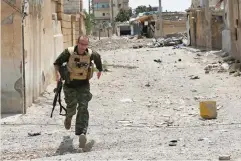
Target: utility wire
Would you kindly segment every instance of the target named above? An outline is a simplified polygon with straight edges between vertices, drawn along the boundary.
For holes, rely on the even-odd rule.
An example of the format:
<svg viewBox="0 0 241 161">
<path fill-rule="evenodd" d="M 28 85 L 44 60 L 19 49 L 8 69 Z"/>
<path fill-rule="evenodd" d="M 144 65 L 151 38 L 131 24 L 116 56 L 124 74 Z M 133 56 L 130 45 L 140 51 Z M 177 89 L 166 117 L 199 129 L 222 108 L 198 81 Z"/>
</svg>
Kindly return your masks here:
<svg viewBox="0 0 241 161">
<path fill-rule="evenodd" d="M 2 0 L 11 7 L 18 12 L 22 14 L 21 9 L 20 9 L 13 4 L 11 2 L 7 0 Z"/>
</svg>

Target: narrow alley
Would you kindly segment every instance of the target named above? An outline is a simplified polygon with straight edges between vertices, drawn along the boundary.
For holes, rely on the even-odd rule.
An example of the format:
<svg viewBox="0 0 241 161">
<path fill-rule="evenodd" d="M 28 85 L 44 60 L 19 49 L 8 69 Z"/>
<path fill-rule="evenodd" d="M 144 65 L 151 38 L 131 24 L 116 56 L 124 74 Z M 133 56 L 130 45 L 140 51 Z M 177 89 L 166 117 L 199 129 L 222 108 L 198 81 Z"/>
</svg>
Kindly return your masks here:
<svg viewBox="0 0 241 161">
<path fill-rule="evenodd" d="M 216 52 L 207 52 L 192 48 L 182 47 L 175 49 L 171 47 L 151 48 L 145 47 L 137 49 L 129 48 L 124 43 L 122 48 L 110 50 L 98 50 L 101 55 L 106 69 L 99 81 L 95 75 L 91 82 L 91 91 L 93 98 L 89 105 L 90 117 L 89 131 L 87 135 L 88 139 L 96 141 L 90 152 L 84 153 L 78 149 L 78 139 L 74 134 L 74 119 L 72 123 L 72 128 L 67 132 L 63 125 L 64 117 L 59 115 L 59 105 L 55 109 L 53 118 L 50 117 L 54 95 L 53 91 L 55 84 L 53 83 L 47 88 L 43 95 L 36 100 L 33 106 L 29 108 L 26 115 L 17 115 L 1 118 L 2 145 L 1 150 L 3 160 L 27 160 L 31 159 L 35 161 L 44 160 L 125 160 L 209 160 L 216 161 L 221 157 L 230 156 L 232 160 L 241 160 L 241 101 L 240 77 L 235 77 L 227 72 L 220 72 L 219 67 L 210 68 L 208 72 L 204 70 L 209 65 L 220 64 L 224 59 Z M 217 119 L 210 120 L 200 119 L 199 102 L 208 100 L 217 101 Z M 64 97 L 62 93 L 62 101 L 65 106 Z M 110 42 L 106 47 L 115 45 Z"/>
</svg>

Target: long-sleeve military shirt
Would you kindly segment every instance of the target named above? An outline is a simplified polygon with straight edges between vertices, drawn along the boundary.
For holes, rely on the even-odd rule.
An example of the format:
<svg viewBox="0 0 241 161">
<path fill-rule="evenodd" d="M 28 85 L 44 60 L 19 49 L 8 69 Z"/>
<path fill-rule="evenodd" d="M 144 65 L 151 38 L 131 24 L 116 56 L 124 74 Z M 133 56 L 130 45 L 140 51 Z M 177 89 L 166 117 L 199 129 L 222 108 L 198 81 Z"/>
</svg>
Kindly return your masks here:
<svg viewBox="0 0 241 161">
<path fill-rule="evenodd" d="M 54 65 L 60 66 L 59 67 L 63 65 L 63 64 L 68 62 L 70 57 L 70 53 L 69 53 L 68 49 L 66 49 L 58 56 L 59 57 L 55 60 Z M 90 59 L 92 62 L 93 60 L 95 64 L 97 69 L 101 72 L 102 70 L 102 63 L 100 54 L 99 54 L 95 51 L 93 49 Z M 71 83 L 66 86 L 72 87 L 76 87 L 84 85 L 88 85 L 89 84 L 89 80 L 74 80 L 70 82 Z M 75 45 L 74 52 L 78 53 L 78 49 Z M 89 49 L 87 49 L 86 52 L 88 52 L 87 50 Z"/>
</svg>

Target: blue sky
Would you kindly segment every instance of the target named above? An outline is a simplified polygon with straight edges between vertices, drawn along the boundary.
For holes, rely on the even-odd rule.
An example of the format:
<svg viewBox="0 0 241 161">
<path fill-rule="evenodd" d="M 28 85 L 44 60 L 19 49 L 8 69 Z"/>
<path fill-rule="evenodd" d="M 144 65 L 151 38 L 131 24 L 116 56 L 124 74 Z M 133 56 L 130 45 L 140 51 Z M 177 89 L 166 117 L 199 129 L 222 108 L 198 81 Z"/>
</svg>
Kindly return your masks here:
<svg viewBox="0 0 241 161">
<path fill-rule="evenodd" d="M 189 7 L 191 4 L 191 0 L 162 0 L 162 4 L 164 12 L 165 10 L 172 11 L 185 11 L 185 9 L 189 8 Z M 130 7 L 135 8 L 140 5 L 148 5 L 150 4 L 152 6 L 158 6 L 158 4 L 159 0 L 129 0 Z M 84 2 L 84 8 L 88 10 L 88 0 L 83 0 Z"/>
</svg>

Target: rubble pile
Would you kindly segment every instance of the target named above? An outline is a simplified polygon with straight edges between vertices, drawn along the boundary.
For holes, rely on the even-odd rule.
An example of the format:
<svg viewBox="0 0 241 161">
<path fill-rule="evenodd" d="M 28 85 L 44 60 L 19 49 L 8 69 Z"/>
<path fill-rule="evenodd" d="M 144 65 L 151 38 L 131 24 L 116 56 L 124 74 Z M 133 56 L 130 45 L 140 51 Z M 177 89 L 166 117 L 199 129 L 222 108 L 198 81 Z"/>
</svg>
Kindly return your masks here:
<svg viewBox="0 0 241 161">
<path fill-rule="evenodd" d="M 173 46 L 184 43 L 182 42 L 182 38 L 178 38 L 174 37 L 172 38 L 168 38 L 164 39 L 166 38 L 153 39 L 153 42 L 148 44 L 149 47 L 160 47 L 169 46 Z"/>
<path fill-rule="evenodd" d="M 119 38 L 115 38 L 111 37 L 113 38 L 101 38 L 100 40 L 96 39 L 98 40 L 90 40 L 90 47 L 94 49 L 94 50 L 101 51 L 115 50 L 120 48 L 124 48 L 128 46 L 129 42 L 129 39 Z"/>
<path fill-rule="evenodd" d="M 100 40 L 97 38 L 91 38 L 90 41 L 90 47 L 97 51 L 105 51 L 121 49 L 125 49 L 132 48 L 136 49 L 146 47 L 148 46 L 146 44 L 151 41 L 150 39 L 146 39 L 140 36 L 125 36 L 121 37 L 113 36 L 108 38 L 109 37 L 101 38 Z"/>
<path fill-rule="evenodd" d="M 229 72 L 229 74 L 235 76 L 235 77 L 240 76 L 241 76 L 241 64 L 239 60 L 235 60 L 235 59 L 229 56 L 226 57 L 222 60 L 224 61 L 218 61 L 220 62 L 210 64 L 205 67 L 204 69 L 206 74 L 210 72 L 211 71 L 216 71 L 220 73 L 223 72 Z"/>
<path fill-rule="evenodd" d="M 164 36 L 166 37 L 155 39 L 153 39 L 152 43 L 149 43 L 148 46 L 153 48 L 154 46 L 154 48 L 157 47 L 172 46 L 176 46 L 182 44 L 184 44 L 184 41 L 182 40 L 187 39 L 187 37 L 186 33 L 174 33 L 176 34 L 171 34 Z"/>
</svg>

